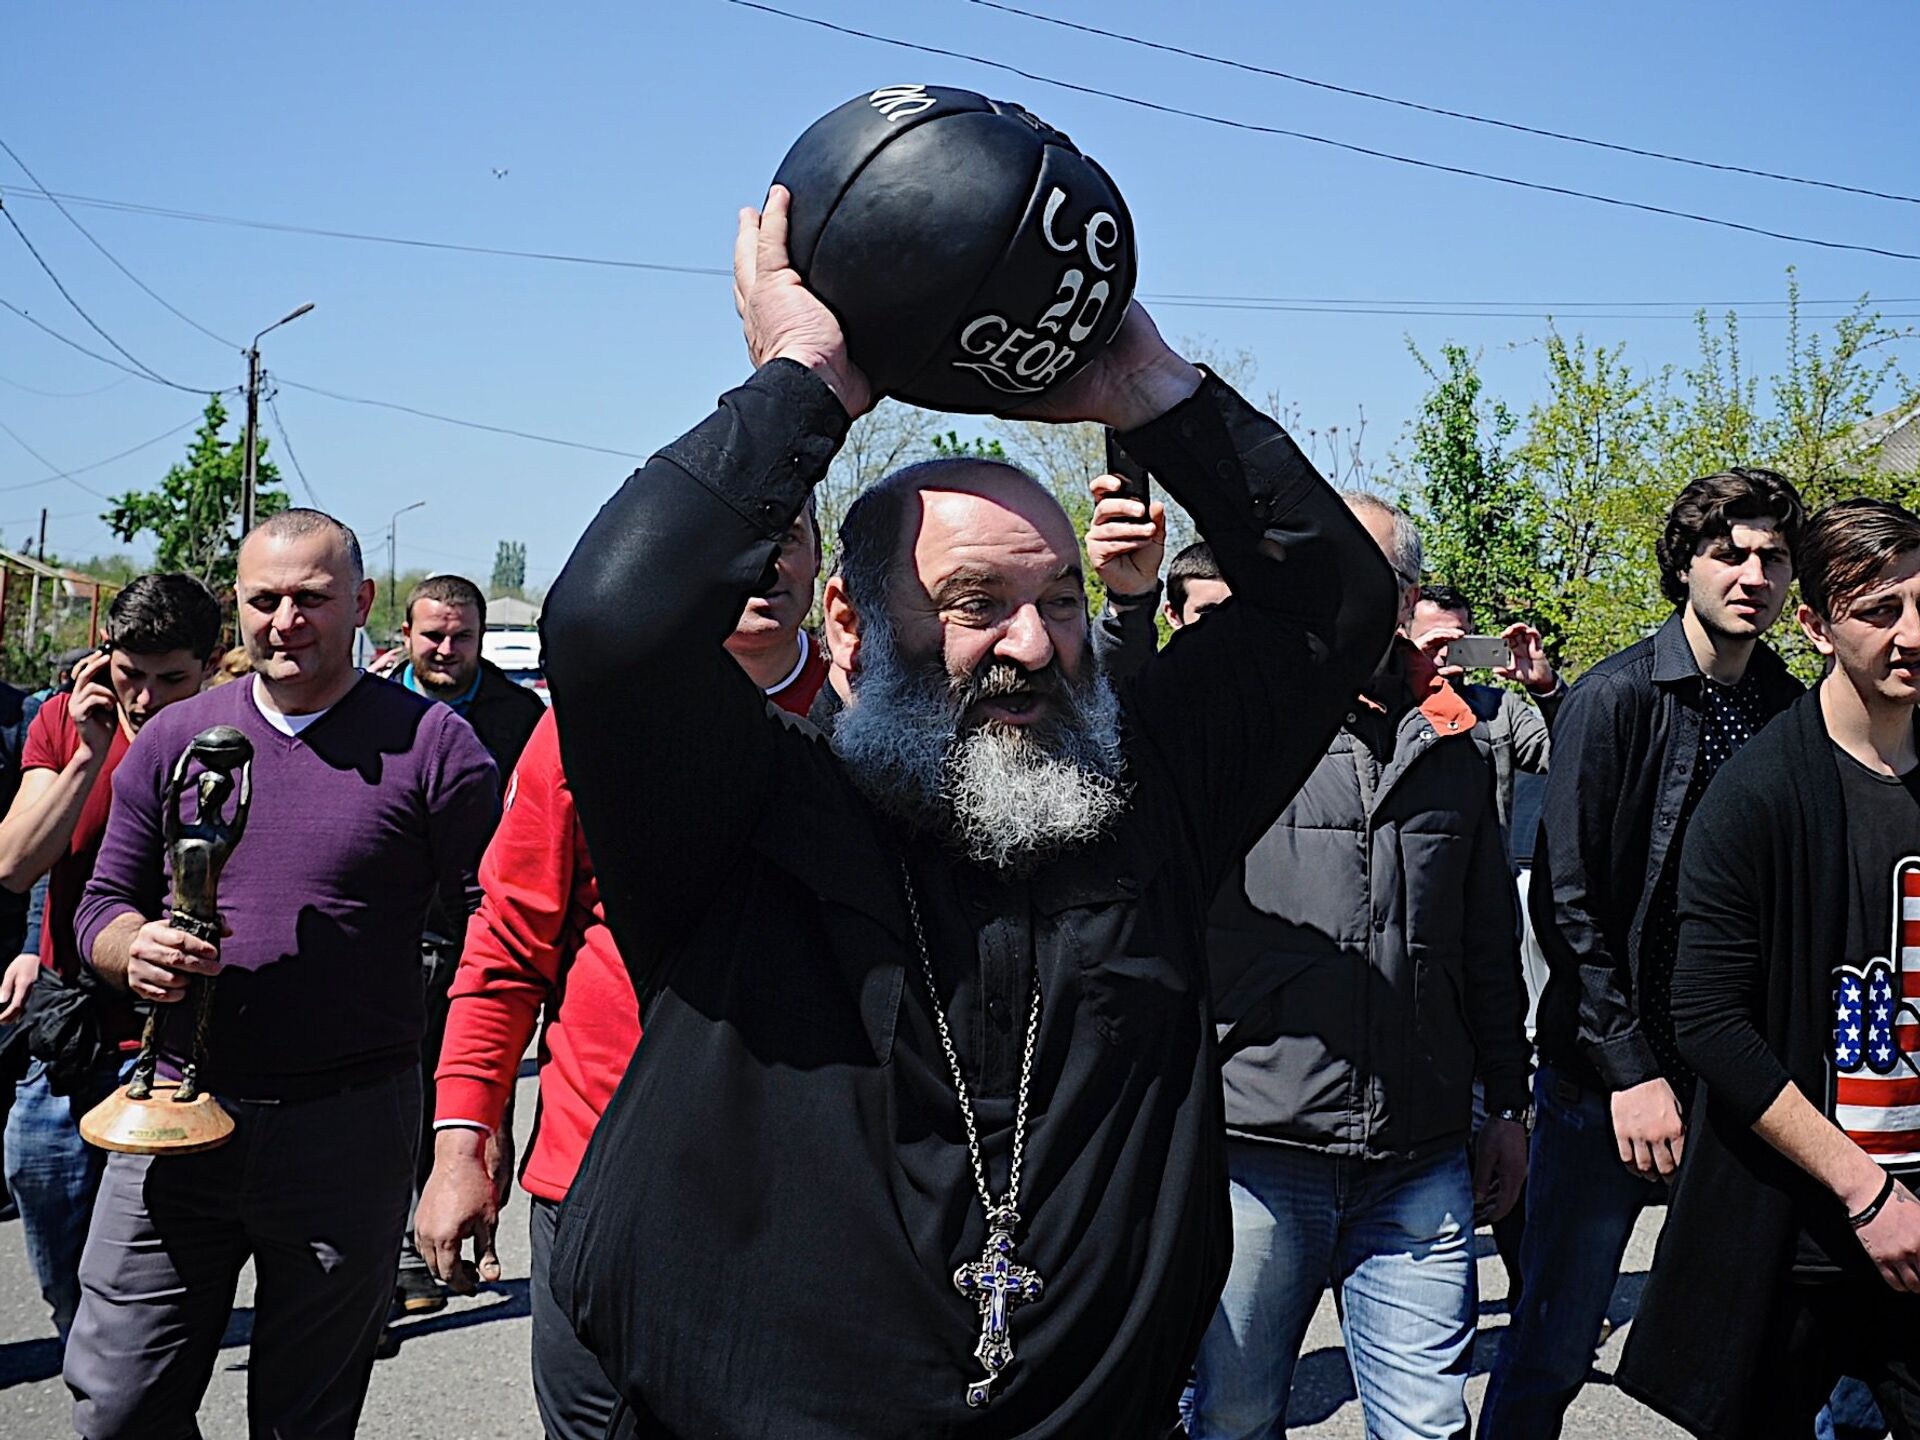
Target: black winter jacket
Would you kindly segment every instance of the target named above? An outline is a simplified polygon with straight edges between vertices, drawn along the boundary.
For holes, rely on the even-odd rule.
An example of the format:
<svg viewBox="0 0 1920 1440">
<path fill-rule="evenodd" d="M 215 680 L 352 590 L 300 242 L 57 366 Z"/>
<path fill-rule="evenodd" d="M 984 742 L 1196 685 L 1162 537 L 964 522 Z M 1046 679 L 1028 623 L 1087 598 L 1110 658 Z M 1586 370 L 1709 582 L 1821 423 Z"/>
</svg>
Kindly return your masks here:
<svg viewBox="0 0 1920 1440">
<path fill-rule="evenodd" d="M 1367 722 L 1359 703 L 1295 798 L 1223 886 L 1210 913 L 1208 944 L 1229 1133 L 1369 1159 L 1413 1159 L 1462 1142 L 1470 1131 L 1473 1079 L 1483 1079 L 1491 1109 L 1526 1106 L 1529 1068 L 1514 886 L 1496 808 L 1492 772 L 1475 738 L 1476 716 L 1458 692 L 1442 687 L 1416 708 L 1402 687 L 1398 713 L 1375 717 L 1374 729 L 1392 736 L 1381 760 L 1354 728 Z"/>
</svg>

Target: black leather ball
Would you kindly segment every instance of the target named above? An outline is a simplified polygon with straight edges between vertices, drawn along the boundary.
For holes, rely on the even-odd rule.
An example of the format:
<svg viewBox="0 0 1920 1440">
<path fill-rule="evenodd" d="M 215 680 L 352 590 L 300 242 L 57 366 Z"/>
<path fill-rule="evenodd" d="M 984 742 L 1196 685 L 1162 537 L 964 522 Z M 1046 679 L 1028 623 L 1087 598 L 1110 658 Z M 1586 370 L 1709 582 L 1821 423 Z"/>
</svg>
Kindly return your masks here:
<svg viewBox="0 0 1920 1440">
<path fill-rule="evenodd" d="M 809 287 L 841 320 L 852 358 L 879 392 L 937 410 L 1001 414 L 1038 400 L 1080 371 L 1116 333 L 1131 301 L 1137 270 L 1132 218 L 1108 174 L 1064 135 L 1015 104 L 941 86 L 899 85 L 875 90 L 831 111 L 803 132 L 774 177 L 791 191 L 790 261 Z"/>
</svg>

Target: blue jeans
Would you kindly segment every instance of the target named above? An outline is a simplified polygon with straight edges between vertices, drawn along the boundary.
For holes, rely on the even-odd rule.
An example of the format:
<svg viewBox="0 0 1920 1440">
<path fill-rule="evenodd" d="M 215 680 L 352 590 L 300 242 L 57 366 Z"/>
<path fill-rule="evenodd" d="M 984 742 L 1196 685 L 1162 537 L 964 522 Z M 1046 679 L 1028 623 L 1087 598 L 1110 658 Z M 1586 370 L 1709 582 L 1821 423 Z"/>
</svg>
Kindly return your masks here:
<svg viewBox="0 0 1920 1440">
<path fill-rule="evenodd" d="M 1612 1125 L 1609 1093 L 1577 1086 L 1562 1073 L 1543 1064 L 1535 1081 L 1536 1123 L 1531 1145 L 1521 1263 L 1525 1289 L 1496 1361 L 1481 1412 L 1479 1440 L 1552 1440 L 1560 1435 L 1565 1412 L 1586 1381 L 1625 1250 L 1642 1207 L 1661 1196 L 1661 1188 L 1632 1174 L 1619 1159 Z"/>
<path fill-rule="evenodd" d="M 18 1206 L 27 1253 L 63 1344 L 69 1332 L 80 1297 L 79 1264 L 105 1161 L 105 1152 L 87 1144 L 79 1135 L 79 1119 L 119 1084 L 121 1060 L 117 1055 L 103 1060 L 83 1092 L 65 1096 L 55 1095 L 48 1084 L 45 1062 L 33 1060 L 17 1085 L 15 1100 L 5 1127 L 5 1181 Z"/>
<path fill-rule="evenodd" d="M 1844 1377 L 1838 1384 L 1829 1405 L 1816 1417 L 1815 1440 L 1879 1440 L 1887 1434 L 1887 1426 L 1867 1386 L 1858 1380 Z"/>
<path fill-rule="evenodd" d="M 1370 1436 L 1378 1440 L 1453 1440 L 1469 1432 L 1465 1385 L 1470 1367 L 1476 1308 L 1471 1182 L 1464 1139 L 1459 1147 L 1421 1162 L 1370 1162 L 1271 1144 L 1228 1142 L 1234 1239 L 1231 1273 L 1199 1354 L 1188 1426 L 1194 1440 L 1261 1440 L 1282 1435 L 1295 1364 L 1312 1314 L 1329 1283 L 1336 1288 L 1345 1343 Z"/>
</svg>

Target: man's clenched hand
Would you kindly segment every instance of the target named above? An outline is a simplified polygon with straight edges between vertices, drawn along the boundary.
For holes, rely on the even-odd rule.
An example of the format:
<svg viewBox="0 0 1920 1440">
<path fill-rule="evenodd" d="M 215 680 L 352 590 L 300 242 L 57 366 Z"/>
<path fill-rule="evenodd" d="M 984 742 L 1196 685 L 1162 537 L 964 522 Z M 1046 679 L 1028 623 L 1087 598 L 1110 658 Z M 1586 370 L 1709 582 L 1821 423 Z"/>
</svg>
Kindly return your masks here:
<svg viewBox="0 0 1920 1440">
<path fill-rule="evenodd" d="M 435 1162 L 415 1214 L 415 1245 L 430 1271 L 456 1294 L 474 1295 L 480 1282 L 495 1282 L 501 1277 L 501 1267 L 494 1246 L 499 1207 L 495 1178 L 488 1166 L 488 1136 L 469 1128 L 448 1128 L 435 1132 Z M 473 1261 L 462 1256 L 462 1244 L 472 1240 Z"/>
<path fill-rule="evenodd" d="M 1665 1078 L 1657 1078 L 1611 1095 L 1611 1115 L 1620 1161 L 1645 1180 L 1669 1179 L 1679 1168 L 1684 1148 L 1684 1125 L 1674 1091 Z"/>
<path fill-rule="evenodd" d="M 166 1004 L 176 1003 L 185 997 L 189 981 L 195 976 L 216 976 L 221 968 L 217 946 L 177 928 L 162 919 L 143 924 L 131 942 L 126 973 L 129 991 L 136 999 Z"/>
</svg>

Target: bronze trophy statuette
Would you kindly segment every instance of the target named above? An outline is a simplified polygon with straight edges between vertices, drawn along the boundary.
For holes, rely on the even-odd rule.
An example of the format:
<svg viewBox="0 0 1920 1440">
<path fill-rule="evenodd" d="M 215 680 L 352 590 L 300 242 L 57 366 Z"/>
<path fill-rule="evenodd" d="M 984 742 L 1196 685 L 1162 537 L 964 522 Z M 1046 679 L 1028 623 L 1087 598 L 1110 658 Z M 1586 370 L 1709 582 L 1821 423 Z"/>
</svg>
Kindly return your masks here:
<svg viewBox="0 0 1920 1440">
<path fill-rule="evenodd" d="M 217 945 L 222 929 L 215 895 L 221 870 L 243 835 L 250 802 L 251 743 L 237 728 L 214 725 L 195 736 L 172 770 L 164 801 L 164 830 L 171 874 L 170 925 Z M 201 1068 L 206 1058 L 214 976 L 192 976 L 184 1004 L 193 1008 L 191 1050 L 176 1082 L 156 1079 L 162 1017 L 172 1006 L 153 1006 L 146 1019 L 139 1053 L 129 1082 L 89 1112 L 79 1124 L 83 1138 L 97 1147 L 131 1154 L 174 1155 L 214 1149 L 231 1138 L 235 1123 L 211 1095 L 200 1088 Z M 188 788 L 187 773 L 195 760 L 203 767 L 192 784 L 197 803 L 195 822 L 182 825 L 179 812 Z M 230 797 L 234 800 L 231 820 L 222 816 Z"/>
</svg>

